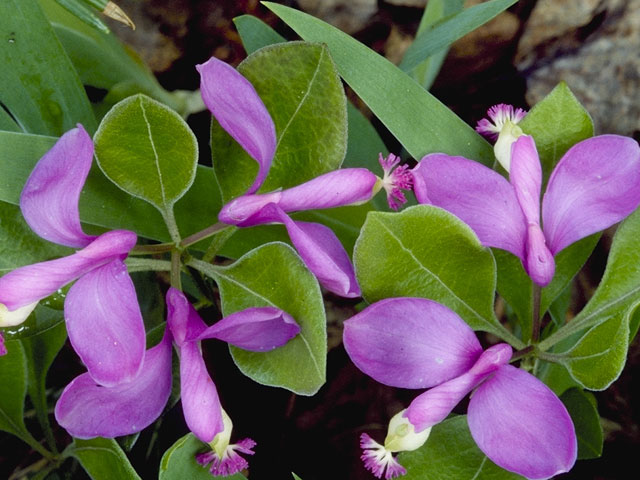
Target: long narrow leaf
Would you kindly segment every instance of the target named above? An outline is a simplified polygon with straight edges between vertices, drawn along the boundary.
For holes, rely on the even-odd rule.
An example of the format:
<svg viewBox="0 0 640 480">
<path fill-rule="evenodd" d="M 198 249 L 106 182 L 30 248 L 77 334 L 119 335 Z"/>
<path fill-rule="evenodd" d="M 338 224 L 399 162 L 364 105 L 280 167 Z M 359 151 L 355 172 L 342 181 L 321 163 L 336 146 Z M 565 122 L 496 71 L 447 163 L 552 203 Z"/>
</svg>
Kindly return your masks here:
<svg viewBox="0 0 640 480">
<path fill-rule="evenodd" d="M 407 51 L 399 67 L 406 71 L 410 71 L 425 59 L 449 45 L 453 42 L 487 22 L 509 7 L 517 2 L 517 0 L 492 0 L 467 9 L 443 22 L 436 27 L 420 35 Z"/>
</svg>

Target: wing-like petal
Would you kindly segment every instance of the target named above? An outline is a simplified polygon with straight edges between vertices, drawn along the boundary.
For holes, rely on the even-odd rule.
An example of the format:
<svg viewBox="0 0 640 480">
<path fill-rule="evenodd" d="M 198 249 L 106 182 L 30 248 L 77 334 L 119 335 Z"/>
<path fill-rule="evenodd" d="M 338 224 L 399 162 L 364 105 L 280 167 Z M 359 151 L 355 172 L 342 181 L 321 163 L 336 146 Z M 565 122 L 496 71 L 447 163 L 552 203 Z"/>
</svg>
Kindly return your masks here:
<svg viewBox="0 0 640 480">
<path fill-rule="evenodd" d="M 259 170 L 256 179 L 247 193 L 253 193 L 261 186 L 268 173 L 276 148 L 276 135 L 274 123 L 269 113 L 251 83 L 232 67 L 224 62 L 213 57 L 203 64 L 195 66 L 201 75 L 201 93 L 205 104 L 220 124 L 242 147 L 248 154 L 258 162 Z"/>
<path fill-rule="evenodd" d="M 103 234 L 83 249 L 69 256 L 58 259 L 25 266 L 12 271 L 0 278 L 0 304 L 4 304 L 10 311 L 32 304 L 50 295 L 63 286 L 91 270 L 127 253 L 135 244 L 137 236 L 132 232 L 124 231 L 112 231 Z"/>
<path fill-rule="evenodd" d="M 68 334 L 74 349 L 83 361 L 95 382 L 107 387 L 134 380 L 141 368 L 145 350 L 145 330 L 133 283 L 123 262 L 118 258 L 109 263 L 93 270 L 81 277 L 70 289 L 65 300 L 65 316 Z"/>
<path fill-rule="evenodd" d="M 633 139 L 615 135 L 602 135 L 585 140 L 573 146 L 562 158 L 551 175 L 543 201 L 543 227 L 549 248 L 554 255 L 569 245 L 591 234 L 607 228 L 630 214 L 640 203 L 640 147 Z"/>
<path fill-rule="evenodd" d="M 511 184 L 496 172 L 474 161 L 461 157 L 455 157 L 443 154 L 430 154 L 423 158 L 413 170 L 414 188 L 415 195 L 420 203 L 431 204 L 442 208 L 456 215 L 473 229 L 483 245 L 504 249 L 524 260 L 524 249 L 526 233 L 526 222 Z"/>
<path fill-rule="evenodd" d="M 170 287 L 166 294 L 167 312 L 167 322 L 175 340 L 176 344 L 180 347 L 186 342 L 196 339 L 208 326 L 202 320 L 195 309 L 189 302 L 182 292 L 177 289 Z"/>
<path fill-rule="evenodd" d="M 560 473 L 569 471 L 575 462 L 577 453 L 577 443 L 574 427 L 566 408 L 554 393 L 539 380 L 525 371 L 505 364 L 497 370 L 494 375 L 485 381 L 472 396 L 468 408 L 468 421 L 471 433 L 479 448 L 497 465 L 531 479 L 546 479 Z"/>
<path fill-rule="evenodd" d="M 88 373 L 76 377 L 64 390 L 55 407 L 55 415 L 57 422 L 75 437 L 83 439 L 97 437 L 111 438 L 136 433 L 151 424 L 161 413 L 170 395 L 172 379 L 171 360 L 171 337 L 166 331 L 163 341 L 146 352 L 143 368 L 138 376 L 131 381 L 110 387 L 99 386 Z"/>
<path fill-rule="evenodd" d="M 46 240 L 71 247 L 83 247 L 90 243 L 93 237 L 84 234 L 80 224 L 78 205 L 80 195 L 91 166 L 94 148 L 91 139 L 82 126 L 67 131 L 46 154 L 39 160 L 24 186 L 20 199 L 20 206 L 25 219 L 33 231 Z"/>
<path fill-rule="evenodd" d="M 510 181 L 514 188 L 517 200 L 524 214 L 526 222 L 540 224 L 540 197 L 542 177 L 542 170 L 537 150 L 533 138 L 527 135 L 522 135 L 511 145 L 511 158 Z"/>
<path fill-rule="evenodd" d="M 415 428 L 416 432 L 420 432 L 444 420 L 463 397 L 488 376 L 502 365 L 507 364 L 512 354 L 512 348 L 506 344 L 498 344 L 483 352 L 471 369 L 459 376 L 434 387 L 415 398 L 408 407 L 405 415 Z"/>
<path fill-rule="evenodd" d="M 351 359 L 360 370 L 383 384 L 406 388 L 427 388 L 459 376 L 470 368 L 481 354 L 482 349 L 474 333 L 462 319 L 448 308 L 436 302 L 420 298 L 391 298 L 374 303 L 344 323 L 344 346 Z"/>
<path fill-rule="evenodd" d="M 349 298 L 357 297 L 361 295 L 360 287 L 357 283 L 353 266 L 347 253 L 337 237 L 332 230 L 322 224 L 294 221 L 275 204 L 269 204 L 263 209 L 262 214 L 283 223 L 294 246 L 300 255 L 305 264 L 316 277 L 321 285 L 330 291 L 338 295 Z"/>
<path fill-rule="evenodd" d="M 195 340 L 215 338 L 246 350 L 260 352 L 272 350 L 287 343 L 292 338 L 299 333 L 300 328 L 293 318 L 287 313 L 275 307 L 254 307 L 237 312 L 225 317 L 201 333 Z"/>
<path fill-rule="evenodd" d="M 216 435 L 223 430 L 222 409 L 215 385 L 208 373 L 197 342 L 185 342 L 180 349 L 181 402 L 186 423 L 190 430 L 202 441 L 207 443 L 211 442 Z"/>
</svg>

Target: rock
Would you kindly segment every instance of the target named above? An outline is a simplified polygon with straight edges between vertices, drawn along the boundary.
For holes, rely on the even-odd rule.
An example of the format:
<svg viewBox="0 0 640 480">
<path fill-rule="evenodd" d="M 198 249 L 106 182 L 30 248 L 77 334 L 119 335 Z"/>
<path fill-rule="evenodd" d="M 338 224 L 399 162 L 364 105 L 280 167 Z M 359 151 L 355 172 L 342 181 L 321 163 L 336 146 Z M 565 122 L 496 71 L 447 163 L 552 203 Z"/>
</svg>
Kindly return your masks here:
<svg viewBox="0 0 640 480">
<path fill-rule="evenodd" d="M 367 22 L 378 10 L 377 4 L 377 0 L 297 0 L 301 9 L 312 15 L 322 19 L 348 33 L 353 33 L 363 28 Z"/>
<path fill-rule="evenodd" d="M 531 104 L 537 103 L 561 80 L 565 81 L 593 118 L 597 133 L 614 133 L 629 135 L 640 133 L 640 104 L 637 93 L 640 89 L 640 5 L 640 0 L 610 0 L 577 2 L 561 0 L 541 0 L 534 10 L 526 29 L 534 29 L 533 33 L 524 33 L 518 49 L 517 66 L 527 77 L 527 101 Z M 565 22 L 556 21 L 551 23 L 549 35 L 544 33 L 543 20 L 550 14 L 543 10 L 553 4 L 557 10 L 555 15 L 565 17 Z M 565 11 L 583 2 L 586 8 L 580 14 L 576 13 L 573 19 Z M 543 12 L 537 13 L 539 7 Z"/>
</svg>

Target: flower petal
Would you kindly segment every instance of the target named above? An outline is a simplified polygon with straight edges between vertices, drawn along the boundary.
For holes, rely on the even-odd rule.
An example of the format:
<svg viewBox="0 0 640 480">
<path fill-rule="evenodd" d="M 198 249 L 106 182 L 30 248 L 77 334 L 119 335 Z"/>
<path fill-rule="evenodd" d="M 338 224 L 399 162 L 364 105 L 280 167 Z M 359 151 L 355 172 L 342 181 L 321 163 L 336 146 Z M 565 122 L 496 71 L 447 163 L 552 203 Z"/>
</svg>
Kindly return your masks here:
<svg viewBox="0 0 640 480">
<path fill-rule="evenodd" d="M 85 439 L 99 436 L 109 438 L 136 433 L 152 423 L 161 413 L 170 395 L 172 378 L 171 371 L 171 336 L 166 332 L 162 342 L 146 352 L 142 370 L 136 378 L 129 382 L 107 387 L 97 384 L 88 373 L 78 376 L 66 387 L 56 405 L 55 412 L 56 421 L 75 437 Z"/>
<path fill-rule="evenodd" d="M 237 312 L 227 316 L 202 332 L 195 340 L 214 338 L 221 340 L 243 349 L 251 351 L 262 352 L 272 350 L 287 343 L 292 338 L 299 333 L 300 328 L 293 318 L 287 313 L 275 307 L 254 307 Z"/>
<path fill-rule="evenodd" d="M 497 465 L 531 479 L 545 479 L 570 470 L 576 460 L 577 444 L 573 423 L 565 407 L 556 395 L 538 379 L 525 371 L 509 365 L 505 365 L 499 368 L 492 377 L 482 384 L 472 396 L 468 409 L 468 421 L 472 436 L 482 451 Z"/>
<path fill-rule="evenodd" d="M 383 384 L 406 388 L 427 388 L 441 383 L 462 374 L 470 368 L 481 354 L 482 349 L 473 331 L 457 314 L 437 302 L 420 298 L 391 298 L 374 303 L 344 323 L 344 346 L 351 359 L 360 370 Z"/>
<path fill-rule="evenodd" d="M 20 207 L 27 223 L 39 236 L 55 243 L 72 247 L 84 247 L 94 238 L 83 233 L 80 223 L 78 205 L 80 195 L 91 166 L 94 148 L 91 139 L 82 126 L 78 127 L 66 132 L 46 154 L 39 160 L 24 186 L 20 199 Z"/>
<path fill-rule="evenodd" d="M 514 188 L 517 200 L 524 214 L 526 222 L 540 224 L 540 197 L 542 177 L 542 170 L 537 150 L 533 138 L 527 135 L 521 135 L 511 147 L 511 158 L 510 181 Z"/>
<path fill-rule="evenodd" d="M 512 186 L 507 180 L 492 170 L 474 161 L 461 157 L 455 157 L 443 154 L 430 154 L 423 158 L 412 171 L 414 179 L 414 192 L 420 203 L 438 206 L 456 215 L 473 229 L 483 245 L 504 249 L 523 259 L 526 231 L 526 223 Z"/>
<path fill-rule="evenodd" d="M 224 62 L 212 57 L 209 61 L 195 67 L 201 75 L 201 93 L 205 104 L 225 131 L 229 133 L 242 147 L 248 154 L 258 162 L 259 168 L 255 181 L 247 193 L 253 193 L 261 186 L 268 173 L 276 148 L 276 136 L 275 127 L 270 115 L 251 83 L 232 67 Z"/>
<path fill-rule="evenodd" d="M 194 339 L 208 327 L 200 317 L 195 309 L 189 302 L 182 292 L 171 286 L 166 294 L 167 312 L 167 322 L 175 340 L 176 344 L 180 347 L 186 342 Z"/>
<path fill-rule="evenodd" d="M 348 168 L 333 171 L 317 177 L 293 188 L 264 194 L 244 195 L 237 198 L 224 205 L 219 214 L 219 220 L 225 223 L 245 227 L 274 221 L 271 217 L 264 215 L 263 208 L 270 203 L 275 203 L 285 212 L 291 212 L 316 209 L 321 209 L 360 204 L 370 200 L 374 196 L 378 177 L 366 169 L 360 168 Z"/>
<path fill-rule="evenodd" d="M 361 293 L 350 258 L 337 237 L 332 230 L 322 224 L 294 221 L 275 204 L 269 204 L 263 210 L 263 214 L 274 219 L 276 218 L 284 224 L 292 242 L 305 264 L 316 277 L 321 285 L 333 293 L 348 298 L 359 297 Z"/>
<path fill-rule="evenodd" d="M 543 227 L 549 248 L 554 255 L 569 245 L 591 234 L 604 229 L 623 219 L 633 211 L 640 202 L 640 147 L 633 139 L 615 135 L 602 135 L 585 140 L 573 146 L 562 158 L 551 175 L 543 201 Z"/>
<path fill-rule="evenodd" d="M 208 373 L 197 342 L 185 342 L 180 348 L 181 402 L 186 423 L 190 430 L 202 441 L 206 443 L 211 442 L 216 435 L 223 430 L 222 409 L 215 385 Z"/>
<path fill-rule="evenodd" d="M 498 344 L 483 352 L 471 369 L 460 376 L 434 387 L 415 398 L 407 409 L 406 416 L 413 425 L 418 433 L 444 420 L 465 395 L 497 369 L 508 362 L 512 354 L 512 348 L 506 344 Z"/>
<path fill-rule="evenodd" d="M 70 289 L 65 300 L 64 310 L 69 338 L 75 350 L 85 364 L 94 381 L 106 387 L 133 380 L 141 369 L 145 350 L 145 330 L 133 283 L 123 262 L 118 258 L 109 263 L 93 270 L 81 277 Z"/>
<path fill-rule="evenodd" d="M 100 236 L 83 249 L 72 255 L 58 259 L 29 265 L 16 269 L 0 278 L 0 302 L 12 311 L 33 303 L 52 294 L 63 286 L 94 268 L 104 264 L 111 260 L 127 253 L 135 244 L 137 236 L 132 232 L 124 231 L 111 231 Z"/>
</svg>

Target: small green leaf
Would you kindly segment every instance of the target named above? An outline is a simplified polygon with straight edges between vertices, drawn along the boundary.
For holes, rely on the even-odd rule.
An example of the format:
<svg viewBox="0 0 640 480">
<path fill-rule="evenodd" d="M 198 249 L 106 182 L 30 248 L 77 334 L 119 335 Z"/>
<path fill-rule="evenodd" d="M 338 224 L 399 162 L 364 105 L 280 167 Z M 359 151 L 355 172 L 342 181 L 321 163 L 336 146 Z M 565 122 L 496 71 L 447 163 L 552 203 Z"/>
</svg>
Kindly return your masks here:
<svg viewBox="0 0 640 480">
<path fill-rule="evenodd" d="M 95 136 L 95 151 L 99 166 L 108 178 L 126 192 L 149 202 L 155 206 L 162 212 L 170 211 L 176 201 L 184 195 L 194 181 L 198 156 L 198 148 L 195 136 L 183 119 L 174 111 L 162 104 L 146 96 L 140 94 L 128 98 L 117 104 L 103 119 Z"/>
<path fill-rule="evenodd" d="M 37 134 L 59 135 L 81 122 L 90 133 L 95 130 L 96 122 L 89 102 L 78 76 L 36 0 L 3 0 L 0 4 L 0 64 L 2 64 L 2 81 L 0 81 L 0 103 L 6 107 L 24 131 Z"/>
<path fill-rule="evenodd" d="M 595 397 L 590 393 L 574 387 L 563 393 L 560 398 L 565 405 L 572 419 L 575 426 L 578 445 L 578 459 L 591 459 L 601 457 L 603 446 L 603 431 L 599 416 Z"/>
<path fill-rule="evenodd" d="M 23 421 L 24 401 L 27 389 L 27 371 L 26 360 L 23 348 L 19 341 L 15 341 L 7 340 L 5 343 L 8 353 L 0 357 L 0 429 L 8 432 L 20 437 L 29 436 Z"/>
<path fill-rule="evenodd" d="M 260 49 L 269 45 L 286 42 L 287 40 L 278 33 L 271 27 L 255 16 L 249 15 L 242 15 L 232 19 L 240 36 L 244 47 L 247 54 L 251 54 Z"/>
<path fill-rule="evenodd" d="M 573 378 L 584 388 L 592 390 L 604 390 L 618 378 L 625 364 L 628 349 L 629 335 L 629 317 L 632 311 L 626 310 L 616 310 L 611 317 L 603 316 L 600 323 L 590 328 L 566 354 L 560 361 L 567 369 Z"/>
<path fill-rule="evenodd" d="M 495 317 L 493 306 L 496 277 L 495 262 L 489 249 L 483 247 L 471 229 L 456 217 L 442 209 L 427 205 L 418 205 L 398 213 L 370 212 L 355 247 L 354 260 L 357 278 L 366 300 L 371 303 L 386 298 L 403 296 L 428 298 L 444 304 L 460 315 L 472 328 L 491 332 L 503 337 L 506 332 Z"/>
<path fill-rule="evenodd" d="M 591 137 L 594 133 L 593 123 L 588 113 L 573 94 L 565 82 L 560 82 L 544 99 L 537 103 L 519 124 L 524 132 L 533 136 L 539 153 L 543 171 L 543 187 L 556 164 L 569 148 L 580 141 Z"/>
<path fill-rule="evenodd" d="M 195 459 L 195 454 L 206 451 L 211 448 L 199 440 L 191 433 L 189 433 L 178 440 L 165 452 L 160 463 L 159 480 L 210 480 L 213 478 L 224 478 L 228 480 L 246 480 L 246 477 L 239 473 L 229 476 L 223 477 L 213 476 L 208 469 L 198 464 Z"/>
<path fill-rule="evenodd" d="M 326 341 L 326 321 L 322 296 L 316 279 L 307 269 L 292 248 L 282 243 L 270 243 L 251 251 L 228 267 L 219 267 L 201 262 L 191 264 L 215 279 L 219 286 L 223 313 L 227 315 L 250 307 L 273 306 L 284 310 L 294 318 L 302 331 L 285 345 L 269 352 L 260 353 L 247 351 L 234 347 L 230 347 L 235 363 L 244 374 L 261 384 L 285 388 L 301 395 L 313 395 L 325 383 L 327 346 Z"/>
<path fill-rule="evenodd" d="M 371 109 L 414 158 L 419 159 L 428 153 L 437 152 L 463 156 L 480 161 L 486 165 L 493 165 L 494 157 L 492 147 L 450 110 L 425 90 L 412 78 L 390 62 L 348 35 L 318 19 L 297 10 L 271 2 L 262 2 L 306 41 L 325 43 L 342 77 Z"/>
<path fill-rule="evenodd" d="M 440 23 L 431 29 L 420 34 L 407 50 L 400 66 L 405 71 L 409 71 L 416 67 L 423 61 L 465 35 L 489 21 L 518 1 L 516 0 L 491 0 L 469 8 Z"/>
<path fill-rule="evenodd" d="M 302 480 L 299 476 L 292 472 L 292 477 L 293 475 L 294 480 Z"/>
<path fill-rule="evenodd" d="M 75 438 L 73 443 L 68 448 L 65 453 L 72 455 L 79 460 L 85 470 L 93 480 L 140 480 L 140 478 L 131 465 L 126 455 L 115 440 L 98 437 L 90 440 L 84 440 Z"/>
<path fill-rule="evenodd" d="M 346 99 L 343 88 L 325 45 L 290 42 L 266 47 L 252 54 L 239 65 L 238 71 L 252 83 L 268 110 L 275 124 L 277 140 L 276 152 L 268 175 L 260 190 L 271 191 L 280 188 L 289 188 L 339 167 L 344 159 L 347 138 Z M 213 120 L 212 124 L 211 141 L 214 170 L 225 201 L 243 194 L 255 180 L 258 164 Z"/>
<path fill-rule="evenodd" d="M 524 478 L 516 474 L 502 469 L 489 460 L 477 446 L 471 436 L 465 416 L 454 416 L 434 426 L 428 439 L 424 446 L 414 451 L 401 453 L 398 460 L 407 470 L 407 475 L 401 478 L 408 480 L 458 480 L 462 479 L 477 480 L 524 480 Z"/>
</svg>

